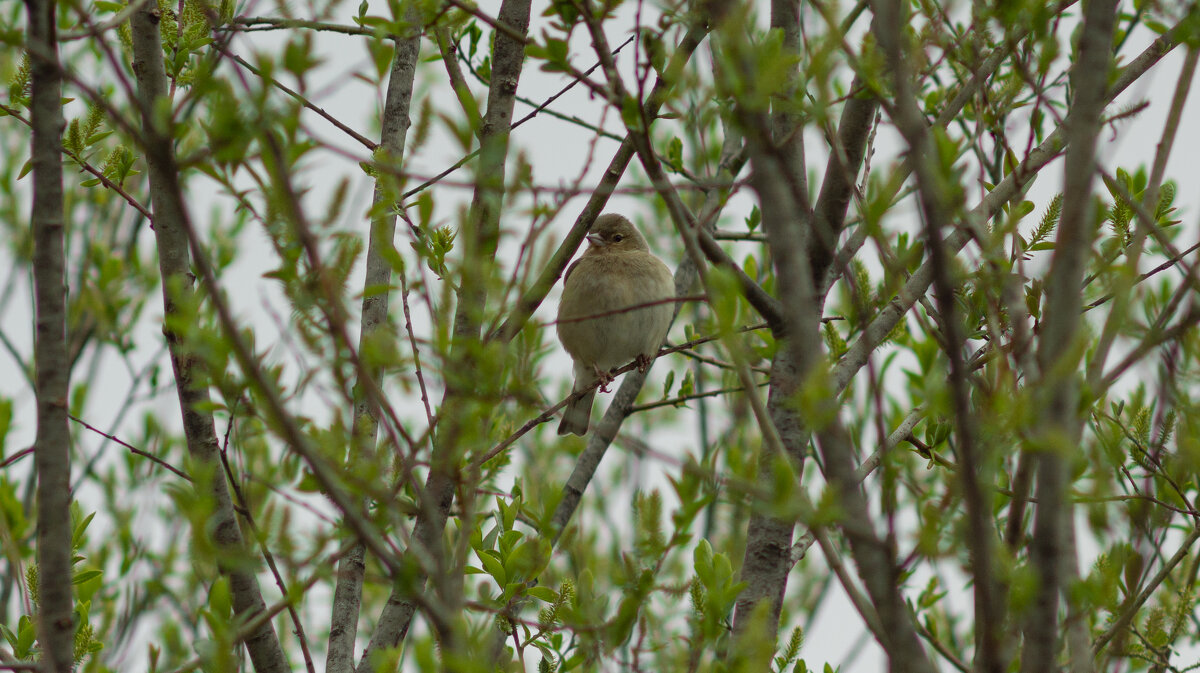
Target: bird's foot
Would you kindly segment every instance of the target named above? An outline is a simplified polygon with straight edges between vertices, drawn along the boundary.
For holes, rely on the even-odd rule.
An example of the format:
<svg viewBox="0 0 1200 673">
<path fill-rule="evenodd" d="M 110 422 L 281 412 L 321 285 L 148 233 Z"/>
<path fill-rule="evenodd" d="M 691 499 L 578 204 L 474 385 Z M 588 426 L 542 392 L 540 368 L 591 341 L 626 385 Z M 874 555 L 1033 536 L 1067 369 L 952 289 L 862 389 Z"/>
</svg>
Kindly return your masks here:
<svg viewBox="0 0 1200 673">
<path fill-rule="evenodd" d="M 639 373 L 645 373 L 648 369 L 653 361 L 654 357 L 649 355 L 641 354 L 635 360 L 636 366 Z"/>
<path fill-rule="evenodd" d="M 614 378 L 608 371 L 601 370 L 598 366 L 594 367 L 594 372 L 599 382 L 598 391 L 604 393 L 609 393 L 608 385 L 613 382 Z"/>
</svg>

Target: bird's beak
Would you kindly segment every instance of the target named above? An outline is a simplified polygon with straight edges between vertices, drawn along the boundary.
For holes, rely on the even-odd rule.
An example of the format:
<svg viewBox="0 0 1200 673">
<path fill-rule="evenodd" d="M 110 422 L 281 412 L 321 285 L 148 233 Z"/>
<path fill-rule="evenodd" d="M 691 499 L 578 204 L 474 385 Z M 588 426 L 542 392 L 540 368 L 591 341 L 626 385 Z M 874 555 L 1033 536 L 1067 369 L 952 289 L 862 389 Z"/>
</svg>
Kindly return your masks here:
<svg viewBox="0 0 1200 673">
<path fill-rule="evenodd" d="M 591 245 L 598 247 L 602 247 L 606 245 L 606 241 L 598 235 L 594 234 L 589 234 L 585 237 Z"/>
</svg>

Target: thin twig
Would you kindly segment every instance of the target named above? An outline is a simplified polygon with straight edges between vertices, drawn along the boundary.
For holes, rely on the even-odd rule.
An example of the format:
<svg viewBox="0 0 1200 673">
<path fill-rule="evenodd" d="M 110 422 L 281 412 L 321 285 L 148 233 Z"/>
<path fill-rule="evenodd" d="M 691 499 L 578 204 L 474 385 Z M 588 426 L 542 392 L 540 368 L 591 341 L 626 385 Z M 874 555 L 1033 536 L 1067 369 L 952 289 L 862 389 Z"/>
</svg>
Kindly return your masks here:
<svg viewBox="0 0 1200 673">
<path fill-rule="evenodd" d="M 95 433 L 128 449 L 130 452 L 148 459 L 189 482 L 193 481 L 189 475 L 165 461 L 150 453 L 140 449 L 128 443 L 116 436 L 107 433 L 72 415 L 68 415 L 69 419 Z"/>
</svg>

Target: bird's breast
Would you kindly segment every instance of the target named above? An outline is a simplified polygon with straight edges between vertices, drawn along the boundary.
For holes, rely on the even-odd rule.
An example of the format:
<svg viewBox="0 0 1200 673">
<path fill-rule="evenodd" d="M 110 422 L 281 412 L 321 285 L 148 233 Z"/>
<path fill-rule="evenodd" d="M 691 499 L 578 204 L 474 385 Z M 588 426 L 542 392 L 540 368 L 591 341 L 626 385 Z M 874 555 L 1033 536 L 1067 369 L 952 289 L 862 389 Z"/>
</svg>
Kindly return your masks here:
<svg viewBox="0 0 1200 673">
<path fill-rule="evenodd" d="M 565 284 L 558 317 L 557 330 L 564 347 L 577 361 L 606 370 L 626 364 L 640 355 L 653 355 L 664 340 L 673 315 L 674 284 L 670 272 L 658 259 L 647 253 L 583 257 L 572 271 Z"/>
</svg>

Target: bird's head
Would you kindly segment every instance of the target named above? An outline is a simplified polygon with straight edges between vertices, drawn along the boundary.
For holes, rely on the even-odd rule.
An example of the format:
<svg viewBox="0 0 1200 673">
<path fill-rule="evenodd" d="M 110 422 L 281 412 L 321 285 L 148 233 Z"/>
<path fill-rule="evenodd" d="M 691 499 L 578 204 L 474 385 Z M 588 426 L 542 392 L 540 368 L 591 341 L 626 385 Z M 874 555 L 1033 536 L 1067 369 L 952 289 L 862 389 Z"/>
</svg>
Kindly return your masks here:
<svg viewBox="0 0 1200 673">
<path fill-rule="evenodd" d="M 645 239 L 632 223 L 621 215 L 609 213 L 598 217 L 586 237 L 590 245 L 588 254 L 607 254 L 613 252 L 636 251 L 648 251 L 649 249 Z"/>
</svg>

